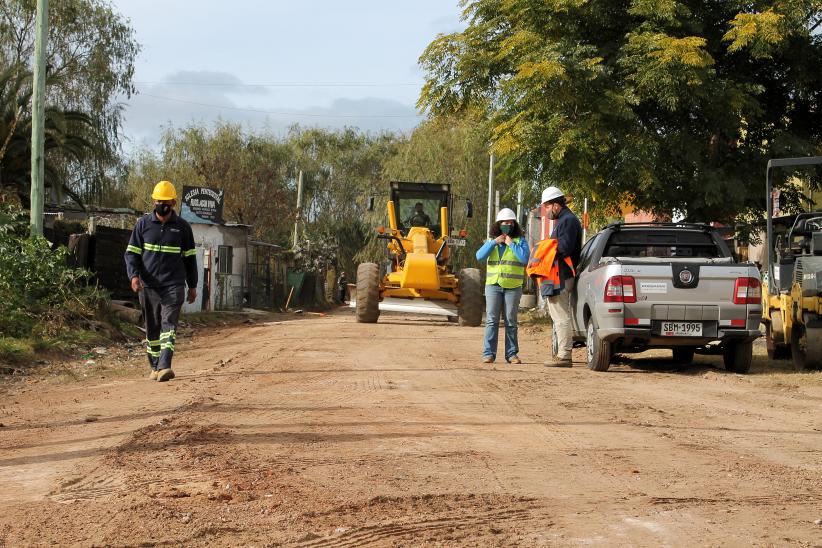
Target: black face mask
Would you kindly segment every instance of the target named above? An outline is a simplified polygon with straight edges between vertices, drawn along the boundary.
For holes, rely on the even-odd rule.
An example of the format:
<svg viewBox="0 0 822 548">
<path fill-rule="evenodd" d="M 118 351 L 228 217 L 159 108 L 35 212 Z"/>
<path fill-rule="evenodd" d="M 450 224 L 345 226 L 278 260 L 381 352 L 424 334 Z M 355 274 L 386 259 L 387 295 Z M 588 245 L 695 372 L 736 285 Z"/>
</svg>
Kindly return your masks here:
<svg viewBox="0 0 822 548">
<path fill-rule="evenodd" d="M 169 204 L 161 203 L 157 203 L 159 204 L 155 204 L 154 211 L 158 216 L 163 217 L 167 216 L 171 212 L 172 206 Z"/>
</svg>

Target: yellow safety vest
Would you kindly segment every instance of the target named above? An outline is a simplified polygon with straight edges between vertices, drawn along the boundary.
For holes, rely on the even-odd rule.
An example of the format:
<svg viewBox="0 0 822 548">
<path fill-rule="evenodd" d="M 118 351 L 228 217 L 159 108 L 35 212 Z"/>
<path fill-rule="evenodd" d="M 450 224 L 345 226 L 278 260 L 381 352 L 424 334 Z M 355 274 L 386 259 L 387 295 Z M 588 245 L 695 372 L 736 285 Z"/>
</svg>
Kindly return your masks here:
<svg viewBox="0 0 822 548">
<path fill-rule="evenodd" d="M 490 285 L 497 284 L 506 289 L 513 289 L 523 285 L 525 278 L 525 263 L 520 262 L 511 248 L 507 245 L 501 259 L 498 252 L 498 246 L 495 244 L 489 257 L 487 263 L 486 285 Z M 517 238 L 512 241 L 517 242 L 522 238 Z"/>
</svg>

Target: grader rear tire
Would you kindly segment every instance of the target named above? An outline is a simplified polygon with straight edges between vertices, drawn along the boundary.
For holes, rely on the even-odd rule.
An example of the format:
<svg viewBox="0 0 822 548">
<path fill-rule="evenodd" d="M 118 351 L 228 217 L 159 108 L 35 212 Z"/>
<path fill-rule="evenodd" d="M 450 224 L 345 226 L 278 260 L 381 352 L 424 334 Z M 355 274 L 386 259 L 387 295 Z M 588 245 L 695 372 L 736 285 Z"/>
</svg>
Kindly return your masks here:
<svg viewBox="0 0 822 548">
<path fill-rule="evenodd" d="M 479 269 L 473 268 L 460 269 L 458 275 L 460 298 L 458 306 L 459 321 L 459 325 L 464 326 L 476 327 L 481 324 L 483 308 L 483 289 L 481 275 Z"/>
<path fill-rule="evenodd" d="M 380 315 L 379 306 L 379 296 L 380 274 L 379 265 L 375 263 L 363 263 L 358 266 L 356 284 L 357 288 L 356 303 L 356 316 L 357 322 L 364 323 L 376 323 Z"/>
<path fill-rule="evenodd" d="M 801 324 L 794 324 L 791 337 L 791 353 L 795 370 L 800 371 L 822 368 L 822 328 L 808 328 Z"/>
</svg>

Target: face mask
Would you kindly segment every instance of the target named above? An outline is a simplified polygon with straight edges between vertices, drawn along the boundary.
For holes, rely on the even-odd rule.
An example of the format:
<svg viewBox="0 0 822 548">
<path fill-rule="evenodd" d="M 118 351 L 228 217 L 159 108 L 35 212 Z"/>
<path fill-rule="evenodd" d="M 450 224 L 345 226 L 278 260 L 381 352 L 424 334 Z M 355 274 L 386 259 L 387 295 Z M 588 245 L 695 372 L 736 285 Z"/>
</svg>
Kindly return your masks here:
<svg viewBox="0 0 822 548">
<path fill-rule="evenodd" d="M 154 211 L 158 216 L 163 217 L 167 216 L 171 210 L 171 204 L 157 203 L 159 204 L 155 204 Z"/>
<path fill-rule="evenodd" d="M 500 228 L 501 232 L 506 235 L 510 234 L 512 230 L 512 225 L 501 225 Z"/>
</svg>

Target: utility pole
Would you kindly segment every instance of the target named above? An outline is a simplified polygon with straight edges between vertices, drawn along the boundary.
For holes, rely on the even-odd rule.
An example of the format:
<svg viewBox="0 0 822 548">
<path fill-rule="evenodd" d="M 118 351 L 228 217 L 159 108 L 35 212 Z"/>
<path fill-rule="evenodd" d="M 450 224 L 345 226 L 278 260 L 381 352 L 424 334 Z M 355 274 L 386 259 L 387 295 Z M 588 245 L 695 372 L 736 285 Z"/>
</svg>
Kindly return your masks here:
<svg viewBox="0 0 822 548">
<path fill-rule="evenodd" d="M 297 249 L 299 241 L 299 228 L 302 220 L 301 213 L 302 202 L 303 186 L 303 172 L 301 169 L 298 174 L 297 193 L 296 211 L 294 233 L 293 244 L 293 248 Z"/>
<path fill-rule="evenodd" d="M 523 224 L 522 223 L 522 188 L 521 183 L 517 186 L 517 198 L 516 209 L 517 223 Z"/>
<path fill-rule="evenodd" d="M 45 107 L 46 53 L 48 30 L 48 0 L 37 0 L 36 13 L 36 30 L 33 69 L 32 124 L 30 218 L 30 237 L 43 236 L 44 196 L 44 129 Z"/>
<path fill-rule="evenodd" d="M 493 209 L 494 189 L 494 175 L 495 157 L 493 153 L 490 156 L 488 187 L 487 219 L 487 226 L 486 235 L 490 234 L 490 227 L 492 223 L 493 215 L 492 207 Z"/>
</svg>

